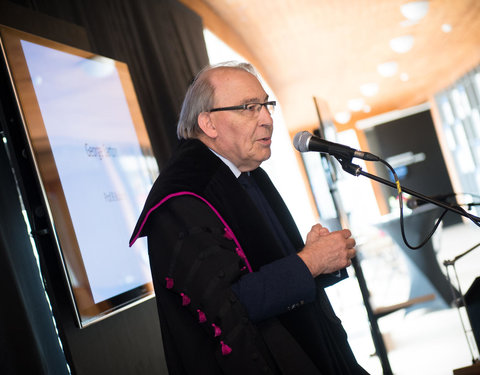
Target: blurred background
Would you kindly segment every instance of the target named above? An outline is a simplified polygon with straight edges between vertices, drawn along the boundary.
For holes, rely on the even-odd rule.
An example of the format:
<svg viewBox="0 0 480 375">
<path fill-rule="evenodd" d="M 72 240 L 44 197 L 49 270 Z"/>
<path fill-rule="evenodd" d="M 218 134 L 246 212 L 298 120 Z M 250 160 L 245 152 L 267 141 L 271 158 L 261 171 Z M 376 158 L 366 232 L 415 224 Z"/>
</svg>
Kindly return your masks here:
<svg viewBox="0 0 480 375">
<path fill-rule="evenodd" d="M 480 2 L 476 0 L 434 0 L 424 1 L 390 0 L 335 1 L 317 0 L 125 0 L 0 0 L 0 24 L 95 54 L 126 63 L 131 76 L 133 94 L 128 100 L 137 100 L 153 150 L 148 162 L 157 164 L 160 170 L 176 144 L 175 124 L 187 85 L 204 64 L 232 60 L 248 61 L 255 66 L 268 93 L 277 103 L 271 158 L 263 165 L 286 201 L 304 237 L 314 223 L 319 222 L 333 230 L 348 226 L 356 239 L 358 254 L 356 264 L 348 269 L 350 278 L 327 289 L 330 299 L 347 332 L 355 356 L 370 374 L 426 375 L 467 374 L 473 369 L 463 369 L 478 361 L 480 302 L 479 294 L 480 230 L 472 221 L 455 213 L 447 212 L 430 239 L 416 251 L 407 246 L 401 232 L 400 206 L 403 210 L 404 233 L 409 245 L 423 244 L 444 210 L 405 193 L 399 198 L 395 189 L 362 175 L 354 176 L 344 171 L 336 159 L 316 152 L 298 152 L 291 143 L 296 133 L 306 131 L 326 139 L 377 155 L 394 169 L 402 186 L 447 204 L 459 205 L 472 215 L 479 215 L 480 189 Z M 1 275 L 13 275 L 2 283 L 6 295 L 15 284 L 19 303 L 7 303 L 0 310 L 0 327 L 4 334 L 2 358 L 13 374 L 22 368 L 39 373 L 116 374 L 166 373 L 155 303 L 152 299 L 136 304 L 82 329 L 76 325 L 75 313 L 57 254 L 59 244 L 47 241 L 29 228 L 11 237 L 12 216 L 22 213 L 33 225 L 46 218 L 38 213 L 43 189 L 27 177 L 36 166 L 23 167 L 28 143 L 17 143 L 13 129 L 23 129 L 22 115 L 11 109 L 18 103 L 10 91 L 9 71 L 6 63 L 1 75 L 0 120 L 4 142 L 12 155 L 1 171 L 4 181 L 15 169 L 19 208 L 10 206 L 12 194 L 2 197 L 6 213 L 0 227 L 0 255 L 7 253 Z M 394 176 L 384 163 L 352 160 L 364 172 L 394 183 Z M 19 247 L 35 254 L 36 280 L 25 281 L 25 275 L 32 275 L 21 263 Z M 12 320 L 14 329 L 6 328 Z"/>
</svg>

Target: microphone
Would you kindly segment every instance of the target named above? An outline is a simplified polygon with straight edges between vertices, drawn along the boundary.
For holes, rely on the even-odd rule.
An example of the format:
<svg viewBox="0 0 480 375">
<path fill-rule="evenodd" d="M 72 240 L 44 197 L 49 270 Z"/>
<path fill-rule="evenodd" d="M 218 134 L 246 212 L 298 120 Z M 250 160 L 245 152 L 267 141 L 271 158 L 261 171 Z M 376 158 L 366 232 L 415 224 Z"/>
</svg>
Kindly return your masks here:
<svg viewBox="0 0 480 375">
<path fill-rule="evenodd" d="M 370 153 L 356 150 L 350 147 L 325 140 L 306 131 L 302 131 L 297 133 L 294 137 L 293 144 L 296 150 L 300 152 L 307 152 L 311 151 L 329 154 L 335 157 L 342 159 L 347 158 L 352 159 L 353 157 L 369 161 L 379 161 L 380 158 Z"/>
</svg>

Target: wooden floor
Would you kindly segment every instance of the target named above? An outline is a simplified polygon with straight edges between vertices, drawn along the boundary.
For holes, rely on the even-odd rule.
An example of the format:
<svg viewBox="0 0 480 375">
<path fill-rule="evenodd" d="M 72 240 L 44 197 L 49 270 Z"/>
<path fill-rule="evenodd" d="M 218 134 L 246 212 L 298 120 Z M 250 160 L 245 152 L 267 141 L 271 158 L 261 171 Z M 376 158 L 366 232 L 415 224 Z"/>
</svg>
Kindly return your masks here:
<svg viewBox="0 0 480 375">
<path fill-rule="evenodd" d="M 472 365 L 472 359 L 479 359 L 478 352 L 470 332 L 468 333 L 473 345 L 469 346 L 460 315 L 469 330 L 469 322 L 464 308 L 447 307 L 433 310 L 424 308 L 409 310 L 401 309 L 378 320 L 381 332 L 388 351 L 388 360 L 394 375 L 452 375 L 454 370 Z M 382 375 L 383 371 L 378 357 L 374 355 L 375 349 L 371 338 L 368 321 L 356 278 L 352 277 L 328 289 L 330 299 L 348 334 L 350 343 L 357 359 L 362 366 L 373 375 Z M 380 262 L 378 256 L 362 260 L 362 264 L 374 305 L 390 305 L 407 300 L 410 286 L 407 271 L 400 258 L 395 255 L 398 251 L 393 244 L 390 249 L 384 242 L 379 246 Z M 443 264 L 443 260 L 450 260 L 480 242 L 480 228 L 470 224 L 460 224 L 442 229 L 436 236 L 437 257 L 442 269 L 446 270 Z M 456 269 L 462 292 L 466 292 L 476 277 L 480 276 L 480 247 L 456 262 Z M 384 273 L 376 272 L 373 279 L 369 274 L 384 268 Z M 350 275 L 354 275 L 353 270 L 349 270 Z M 450 275 L 454 275 L 449 267 Z"/>
</svg>

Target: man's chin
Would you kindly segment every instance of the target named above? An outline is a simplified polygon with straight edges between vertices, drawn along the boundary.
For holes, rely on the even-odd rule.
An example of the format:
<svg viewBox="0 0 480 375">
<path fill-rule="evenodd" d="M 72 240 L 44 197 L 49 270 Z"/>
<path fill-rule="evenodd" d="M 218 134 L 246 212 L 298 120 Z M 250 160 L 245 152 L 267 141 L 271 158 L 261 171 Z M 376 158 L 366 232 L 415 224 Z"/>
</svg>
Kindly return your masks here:
<svg viewBox="0 0 480 375">
<path fill-rule="evenodd" d="M 261 158 L 260 164 L 265 161 L 269 159 L 270 159 L 271 155 L 271 152 L 270 149 L 268 153 L 264 153 L 266 154 Z"/>
</svg>

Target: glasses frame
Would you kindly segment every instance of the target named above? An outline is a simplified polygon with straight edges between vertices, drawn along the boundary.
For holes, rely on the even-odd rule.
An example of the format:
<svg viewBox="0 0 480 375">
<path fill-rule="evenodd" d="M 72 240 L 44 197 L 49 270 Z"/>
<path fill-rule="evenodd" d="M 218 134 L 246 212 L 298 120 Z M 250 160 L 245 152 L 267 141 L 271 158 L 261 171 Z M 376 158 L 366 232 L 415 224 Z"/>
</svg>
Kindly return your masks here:
<svg viewBox="0 0 480 375">
<path fill-rule="evenodd" d="M 260 105 L 260 110 L 258 110 L 259 113 L 262 107 L 262 106 L 266 108 L 269 113 L 272 113 L 268 110 L 267 106 L 270 105 L 274 107 L 276 106 L 276 101 L 269 101 L 267 102 L 260 103 L 256 102 L 248 103 L 241 105 L 224 107 L 214 108 L 209 110 L 208 112 L 224 111 L 235 110 L 247 110 L 249 106 L 254 105 Z"/>
</svg>

